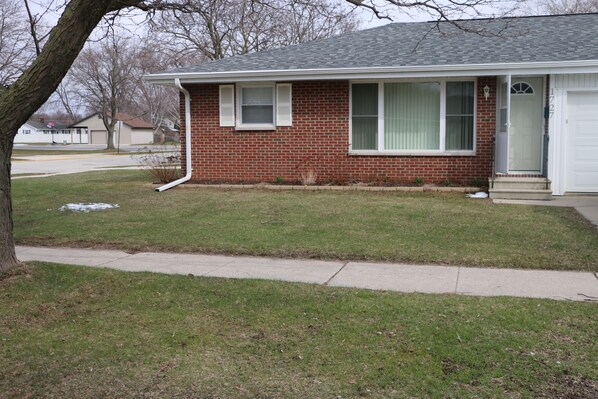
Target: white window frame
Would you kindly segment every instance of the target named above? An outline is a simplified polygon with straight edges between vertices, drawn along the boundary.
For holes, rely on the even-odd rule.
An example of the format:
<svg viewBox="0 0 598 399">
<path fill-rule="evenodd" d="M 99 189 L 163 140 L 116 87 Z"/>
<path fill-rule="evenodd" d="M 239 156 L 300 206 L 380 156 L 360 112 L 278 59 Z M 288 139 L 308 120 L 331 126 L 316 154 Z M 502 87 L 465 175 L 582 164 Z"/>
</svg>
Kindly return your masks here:
<svg viewBox="0 0 598 399">
<path fill-rule="evenodd" d="M 276 130 L 276 110 L 277 106 L 276 89 L 276 85 L 273 81 L 272 83 L 244 83 L 236 85 L 236 112 L 237 116 L 235 130 Z M 262 88 L 270 88 L 272 92 L 272 124 L 254 123 L 243 123 L 242 118 L 242 89 L 247 87 Z"/>
<path fill-rule="evenodd" d="M 400 156 L 476 156 L 477 134 L 477 79 L 472 77 L 440 78 L 406 79 L 366 80 L 350 80 L 349 101 L 349 155 L 377 155 Z M 415 83 L 422 82 L 440 82 L 440 109 L 439 150 L 388 150 L 384 148 L 384 84 L 394 82 L 411 82 Z M 473 150 L 446 150 L 446 82 L 474 82 L 474 88 L 473 137 Z M 378 83 L 378 150 L 354 150 L 352 147 L 352 100 L 353 92 L 352 88 L 353 84 L 363 84 L 366 83 Z"/>
<path fill-rule="evenodd" d="M 512 96 L 513 95 L 521 96 L 530 95 L 535 95 L 536 93 L 534 88 L 526 81 L 521 80 L 523 81 L 518 81 L 514 83 L 511 83 L 511 86 L 508 91 L 509 92 L 508 94 Z M 513 87 L 517 84 L 524 84 L 528 86 L 532 91 L 531 93 L 523 92 L 518 92 L 512 93 Z"/>
</svg>

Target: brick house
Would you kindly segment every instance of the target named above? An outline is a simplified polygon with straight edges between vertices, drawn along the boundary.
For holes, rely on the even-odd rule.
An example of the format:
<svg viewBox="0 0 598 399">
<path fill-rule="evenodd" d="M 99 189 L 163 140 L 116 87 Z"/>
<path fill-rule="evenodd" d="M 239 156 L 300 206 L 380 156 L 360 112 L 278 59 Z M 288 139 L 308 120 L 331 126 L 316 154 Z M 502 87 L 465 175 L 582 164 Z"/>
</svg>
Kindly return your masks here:
<svg viewBox="0 0 598 399">
<path fill-rule="evenodd" d="M 470 184 L 474 181 L 489 181 L 492 197 L 548 198 L 570 192 L 598 192 L 598 14 L 571 15 L 461 21 L 466 30 L 456 29 L 451 23 L 398 23 L 307 43 L 185 67 L 147 76 L 148 81 L 178 86 L 185 115 L 182 138 L 185 177 L 179 182 L 272 182 L 279 178 L 295 183 L 301 173 L 312 169 L 320 182 L 430 183 Z M 485 34 L 470 33 L 483 29 Z"/>
</svg>

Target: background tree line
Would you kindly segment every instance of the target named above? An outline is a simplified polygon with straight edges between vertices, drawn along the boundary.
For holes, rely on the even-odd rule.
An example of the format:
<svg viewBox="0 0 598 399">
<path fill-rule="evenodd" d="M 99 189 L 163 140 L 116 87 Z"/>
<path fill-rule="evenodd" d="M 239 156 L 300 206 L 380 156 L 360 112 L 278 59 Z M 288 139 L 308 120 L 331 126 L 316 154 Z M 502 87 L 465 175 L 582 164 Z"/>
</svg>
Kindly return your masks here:
<svg viewBox="0 0 598 399">
<path fill-rule="evenodd" d="M 249 0 L 189 0 L 184 10 L 170 9 L 156 15 L 140 29 L 133 29 L 126 25 L 113 25 L 99 34 L 99 38 L 87 44 L 56 91 L 34 117 L 56 120 L 65 123 L 73 123 L 89 114 L 98 112 L 108 133 L 108 149 L 112 144 L 117 121 L 116 114 L 122 112 L 141 118 L 159 128 L 165 119 L 177 123 L 179 116 L 178 92 L 173 88 L 149 84 L 142 79 L 143 75 L 171 68 L 279 47 L 327 37 L 355 30 L 359 27 L 358 19 L 345 3 L 332 3 L 325 0 L 316 0 L 300 4 L 279 0 L 260 2 Z M 0 50 L 5 67 L 0 63 L 1 82 L 11 83 L 35 55 L 35 39 L 43 46 L 44 19 L 52 4 L 36 12 L 26 0 L 24 11 L 20 0 L 0 0 L 0 23 L 7 28 L 1 33 L 0 46 L 8 39 L 12 40 L 12 52 Z M 35 29 L 37 34 L 32 37 L 30 29 Z M 132 16 L 133 23 L 141 18 Z"/>
</svg>

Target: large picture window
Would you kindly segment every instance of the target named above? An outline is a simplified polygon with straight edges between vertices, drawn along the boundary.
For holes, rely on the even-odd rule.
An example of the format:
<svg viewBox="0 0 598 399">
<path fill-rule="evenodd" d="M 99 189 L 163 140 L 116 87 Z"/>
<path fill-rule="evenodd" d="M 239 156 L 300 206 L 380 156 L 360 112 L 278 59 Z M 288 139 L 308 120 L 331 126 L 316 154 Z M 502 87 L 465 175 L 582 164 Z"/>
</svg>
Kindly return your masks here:
<svg viewBox="0 0 598 399">
<path fill-rule="evenodd" d="M 468 152 L 474 151 L 475 121 L 475 85 L 473 80 L 461 81 L 440 80 L 436 81 L 416 81 L 371 83 L 352 83 L 351 99 L 352 103 L 351 111 L 352 151 L 372 151 L 402 154 Z"/>
<path fill-rule="evenodd" d="M 385 83 L 384 88 L 384 137 L 385 149 L 392 150 L 439 150 L 440 112 L 440 84 L 436 82 L 425 82 L 423 83 Z"/>
</svg>

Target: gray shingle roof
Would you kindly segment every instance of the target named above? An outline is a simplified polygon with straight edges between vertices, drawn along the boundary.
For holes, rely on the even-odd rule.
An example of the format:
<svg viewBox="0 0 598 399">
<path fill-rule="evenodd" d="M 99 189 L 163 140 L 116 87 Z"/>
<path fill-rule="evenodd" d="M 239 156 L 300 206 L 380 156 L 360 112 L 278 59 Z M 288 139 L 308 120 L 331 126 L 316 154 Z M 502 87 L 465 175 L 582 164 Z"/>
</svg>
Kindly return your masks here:
<svg viewBox="0 0 598 399">
<path fill-rule="evenodd" d="M 397 23 L 297 45 L 209 62 L 167 71 L 164 73 L 195 73 L 241 71 L 289 70 L 351 68 L 458 65 L 532 62 L 598 60 L 598 14 L 581 14 L 577 15 L 510 18 L 498 20 L 472 20 L 459 22 L 468 29 L 482 29 L 495 35 L 482 35 L 463 31 L 446 22 L 437 25 L 433 22 L 413 23 Z"/>
<path fill-rule="evenodd" d="M 39 120 L 29 119 L 26 123 L 31 126 L 38 130 L 49 130 L 48 123 L 53 122 L 54 124 L 53 129 L 55 130 L 60 130 L 69 128 L 66 124 L 49 120 L 44 120 L 46 121 L 42 122 Z"/>
</svg>

